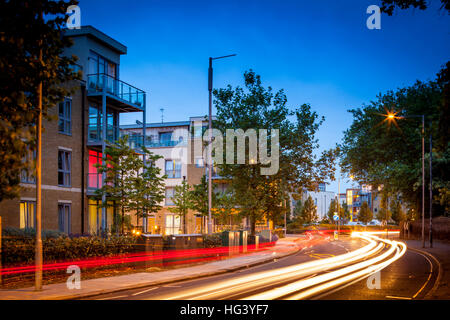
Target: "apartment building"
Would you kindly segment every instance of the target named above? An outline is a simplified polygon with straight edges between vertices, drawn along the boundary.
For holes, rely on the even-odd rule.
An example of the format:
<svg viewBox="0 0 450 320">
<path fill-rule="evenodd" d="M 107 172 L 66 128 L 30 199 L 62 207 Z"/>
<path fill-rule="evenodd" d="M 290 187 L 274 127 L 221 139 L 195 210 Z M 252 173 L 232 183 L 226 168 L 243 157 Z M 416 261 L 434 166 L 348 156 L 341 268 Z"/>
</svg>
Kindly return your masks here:
<svg viewBox="0 0 450 320">
<path fill-rule="evenodd" d="M 199 184 L 203 176 L 208 174 L 204 154 L 203 136 L 209 125 L 204 117 L 191 117 L 188 121 L 183 121 L 162 123 L 146 123 L 145 128 L 145 146 L 151 152 L 162 157 L 155 165 L 161 169 L 161 173 L 167 176 L 164 182 L 166 187 L 165 200 L 161 204 L 162 208 L 158 212 L 150 213 L 147 223 L 147 229 L 149 233 L 157 234 L 174 235 L 183 233 L 183 223 L 180 216 L 170 210 L 174 205 L 172 198 L 175 192 L 175 187 L 179 185 L 185 180 L 191 186 Z M 192 235 L 206 231 L 207 218 L 190 209 L 186 218 L 186 232 Z M 121 135 L 128 135 L 131 146 L 140 147 L 142 141 L 143 123 L 120 126 Z M 226 189 L 227 183 L 217 174 L 217 170 L 213 170 L 213 181 L 218 192 Z M 142 227 L 143 219 L 138 220 L 132 215 L 133 223 Z"/>
<path fill-rule="evenodd" d="M 321 220 L 327 217 L 328 211 L 331 204 L 331 201 L 335 199 L 335 193 L 330 191 L 326 191 L 326 183 L 321 183 L 317 185 L 316 190 L 312 191 L 305 190 L 302 196 L 302 201 L 305 202 L 309 196 L 312 198 L 317 209 L 317 214 L 320 220 Z"/>
<path fill-rule="evenodd" d="M 121 113 L 135 112 L 142 113 L 145 119 L 146 103 L 146 92 L 120 80 L 120 58 L 127 53 L 127 47 L 91 26 L 85 26 L 80 29 L 65 30 L 62 36 L 72 38 L 74 45 L 66 50 L 65 55 L 76 55 L 79 59 L 75 67 L 83 72 L 83 80 L 66 84 L 76 89 L 74 94 L 48 112 L 59 121 L 43 122 L 44 131 L 42 138 L 42 226 L 44 230 L 58 230 L 71 234 L 99 233 L 101 229 L 110 228 L 113 222 L 113 206 L 107 209 L 100 205 L 108 199 L 96 199 L 94 191 L 102 186 L 103 176 L 97 172 L 95 164 L 102 163 L 105 149 L 108 144 L 115 141 L 119 136 L 119 117 Z M 35 224 L 36 185 L 33 176 L 24 173 L 21 178 L 23 189 L 18 200 L 4 200 L 0 205 L 0 212 L 4 227 L 33 228 Z"/>
</svg>

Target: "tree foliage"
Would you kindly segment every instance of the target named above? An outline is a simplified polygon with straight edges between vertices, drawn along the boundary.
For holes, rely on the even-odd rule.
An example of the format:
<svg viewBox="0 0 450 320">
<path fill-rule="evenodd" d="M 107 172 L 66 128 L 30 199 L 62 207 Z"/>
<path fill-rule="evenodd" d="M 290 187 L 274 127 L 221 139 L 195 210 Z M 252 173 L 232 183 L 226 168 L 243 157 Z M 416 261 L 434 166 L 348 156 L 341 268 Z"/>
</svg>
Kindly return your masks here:
<svg viewBox="0 0 450 320">
<path fill-rule="evenodd" d="M 358 220 L 366 224 L 373 220 L 373 214 L 369 207 L 368 203 L 367 202 L 363 202 L 360 209 L 358 216 Z"/>
<path fill-rule="evenodd" d="M 38 104 L 38 86 L 42 81 L 43 89 L 42 110 L 45 119 L 50 120 L 48 113 L 49 109 L 54 107 L 71 92 L 61 85 L 71 80 L 80 79 L 80 74 L 74 72 L 71 66 L 76 61 L 76 57 L 66 57 L 62 56 L 64 49 L 71 45 L 70 40 L 60 35 L 67 19 L 66 12 L 69 5 L 76 4 L 78 1 L 20 0 L 9 1 L 0 0 L 0 151 L 0 167 L 4 169 L 0 173 L 0 200 L 17 197 L 20 190 L 20 173 L 24 170 L 32 171 L 34 166 L 32 161 L 27 162 L 23 161 L 29 151 L 35 149 L 36 139 L 36 121 L 39 113 Z M 39 58 L 42 49 L 42 63 Z M 41 20 L 41 12 L 45 18 Z"/>
<path fill-rule="evenodd" d="M 428 7 L 428 1 L 424 0 L 382 0 L 382 4 L 381 11 L 386 13 L 390 16 L 392 16 L 396 7 L 403 10 L 411 7 L 420 9 L 421 10 L 426 10 Z M 444 9 L 450 12 L 450 0 L 440 0 L 441 4 L 441 9 Z"/>
<path fill-rule="evenodd" d="M 309 196 L 302 206 L 298 220 L 303 224 L 308 224 L 314 222 L 318 220 L 317 209 L 317 208 L 311 196 Z"/>
<path fill-rule="evenodd" d="M 354 118 L 353 124 L 345 133 L 341 149 L 341 166 L 345 172 L 354 176 L 356 180 L 362 183 L 371 185 L 375 188 L 382 186 L 384 192 L 401 195 L 402 199 L 411 207 L 419 210 L 421 206 L 422 164 L 422 129 L 420 118 L 410 118 L 416 115 L 426 115 L 426 127 L 425 136 L 427 159 L 429 155 L 429 147 L 428 138 L 430 134 L 435 142 L 433 150 L 433 191 L 435 195 L 440 194 L 438 200 L 443 200 L 443 205 L 439 205 L 439 201 L 435 202 L 437 215 L 445 214 L 445 194 L 449 187 L 448 183 L 450 173 L 448 164 L 450 145 L 448 141 L 449 133 L 447 120 L 449 116 L 448 101 L 444 99 L 448 86 L 448 81 L 443 81 L 441 76 L 437 81 L 422 82 L 418 81 L 410 87 L 402 88 L 379 95 L 376 100 L 361 108 L 350 110 Z M 389 122 L 386 117 L 387 112 L 396 114 L 397 119 Z"/>
<path fill-rule="evenodd" d="M 169 208 L 169 212 L 176 213 L 182 218 L 183 232 L 186 235 L 187 231 L 186 217 L 189 209 L 193 208 L 193 204 L 190 192 L 190 186 L 185 179 L 184 179 L 180 185 L 175 186 L 174 191 L 174 195 L 172 199 L 174 206 Z"/>
<path fill-rule="evenodd" d="M 334 179 L 334 169 L 333 162 L 336 156 L 336 151 L 332 150 L 323 153 L 321 157 L 317 159 L 314 153 L 318 146 L 318 142 L 315 136 L 318 129 L 324 120 L 306 104 L 291 110 L 287 106 L 287 98 L 283 90 L 274 93 L 271 87 L 263 87 L 260 76 L 251 70 L 244 73 L 245 88 L 228 86 L 226 89 L 214 90 L 215 102 L 217 109 L 217 119 L 212 126 L 224 133 L 229 129 L 241 129 L 245 132 L 250 129 L 279 130 L 279 171 L 273 175 L 261 175 L 261 168 L 266 165 L 256 162 L 251 162 L 246 153 L 245 164 L 228 164 L 218 165 L 222 176 L 230 179 L 232 189 L 241 214 L 249 219 L 251 227 L 251 233 L 254 234 L 256 222 L 264 217 L 272 219 L 284 213 L 282 204 L 287 198 L 287 193 L 310 188 L 314 182 L 323 182 L 329 178 Z M 258 149 L 261 143 L 270 146 L 270 141 L 261 141 L 258 136 Z"/>
</svg>

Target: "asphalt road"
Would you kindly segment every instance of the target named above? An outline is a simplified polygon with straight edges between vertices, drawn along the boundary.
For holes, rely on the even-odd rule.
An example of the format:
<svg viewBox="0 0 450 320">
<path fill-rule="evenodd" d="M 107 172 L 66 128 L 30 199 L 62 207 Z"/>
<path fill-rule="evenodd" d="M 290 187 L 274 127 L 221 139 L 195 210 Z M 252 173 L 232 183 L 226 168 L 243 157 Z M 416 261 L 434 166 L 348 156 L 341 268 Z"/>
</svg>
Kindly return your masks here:
<svg viewBox="0 0 450 320">
<path fill-rule="evenodd" d="M 397 299 L 407 300 L 412 299 L 422 299 L 432 288 L 436 279 L 438 267 L 434 265 L 434 261 L 421 253 L 408 249 L 404 256 L 380 272 L 380 289 L 369 289 L 367 285 L 367 279 L 358 280 L 310 298 L 314 299 L 337 300 L 364 300 Z M 270 271 L 285 267 L 297 265 L 308 261 L 312 261 L 340 255 L 357 249 L 365 245 L 364 241 L 342 236 L 341 240 L 325 242 L 310 248 L 306 248 L 295 254 L 270 263 L 230 273 L 204 278 L 174 283 L 166 285 L 130 290 L 92 297 L 88 300 L 165 300 L 177 297 L 187 292 L 194 292 L 201 288 L 225 281 L 232 281 L 246 275 L 250 275 L 264 271 Z M 283 286 L 297 280 L 287 280 L 241 292 L 226 292 L 213 299 L 235 300 Z"/>
</svg>

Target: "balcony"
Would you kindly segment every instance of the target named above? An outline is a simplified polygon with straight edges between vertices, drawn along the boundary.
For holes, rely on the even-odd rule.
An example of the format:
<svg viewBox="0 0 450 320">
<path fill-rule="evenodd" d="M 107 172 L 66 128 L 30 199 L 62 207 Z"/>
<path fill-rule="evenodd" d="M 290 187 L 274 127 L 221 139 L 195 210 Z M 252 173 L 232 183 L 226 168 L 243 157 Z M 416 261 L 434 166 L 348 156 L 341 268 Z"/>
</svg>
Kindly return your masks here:
<svg viewBox="0 0 450 320">
<path fill-rule="evenodd" d="M 181 140 L 182 141 L 168 140 L 152 140 L 150 139 L 152 138 L 147 136 L 145 140 L 145 147 L 150 149 L 151 148 L 165 148 L 182 147 L 186 147 L 187 145 L 187 141 Z M 141 148 L 143 143 L 143 136 L 141 135 L 130 135 L 127 133 L 121 133 L 121 136 L 129 135 L 129 144 L 131 148 L 137 149 Z"/>
<path fill-rule="evenodd" d="M 103 132 L 103 127 L 98 125 L 89 125 L 88 128 L 88 146 L 98 146 L 102 144 Z M 119 127 L 110 125 L 108 125 L 106 129 L 107 129 L 106 137 L 106 141 L 110 142 L 114 142 L 118 140 L 120 136 L 119 129 Z"/>
<path fill-rule="evenodd" d="M 87 185 L 87 189 L 89 194 L 91 194 L 95 193 L 96 190 L 101 188 L 102 186 L 102 175 L 97 173 L 90 173 L 88 174 Z"/>
<path fill-rule="evenodd" d="M 145 92 L 120 80 L 114 78 L 106 74 L 92 74 L 87 76 L 87 95 L 96 99 L 101 103 L 102 96 L 105 93 L 108 105 L 114 106 L 122 112 L 143 112 L 145 105 Z"/>
</svg>

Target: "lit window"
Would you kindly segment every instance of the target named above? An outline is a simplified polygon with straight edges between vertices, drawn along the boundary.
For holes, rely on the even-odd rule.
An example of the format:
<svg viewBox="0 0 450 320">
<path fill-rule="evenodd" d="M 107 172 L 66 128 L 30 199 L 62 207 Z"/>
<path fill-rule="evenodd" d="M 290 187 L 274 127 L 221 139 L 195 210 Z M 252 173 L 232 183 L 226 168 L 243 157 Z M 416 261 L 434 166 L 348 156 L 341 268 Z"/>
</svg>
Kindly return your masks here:
<svg viewBox="0 0 450 320">
<path fill-rule="evenodd" d="M 166 188 L 165 197 L 165 205 L 168 206 L 173 206 L 174 204 L 173 200 L 174 192 L 174 188 Z"/>
<path fill-rule="evenodd" d="M 20 228 L 23 229 L 34 228 L 35 226 L 35 217 L 36 213 L 35 202 L 33 201 L 21 201 L 20 204 Z"/>
<path fill-rule="evenodd" d="M 181 161 L 177 160 L 166 160 L 165 165 L 165 173 L 169 179 L 177 178 L 181 178 Z"/>
</svg>

